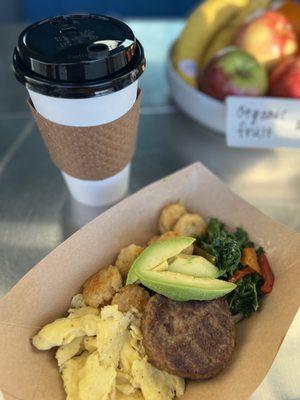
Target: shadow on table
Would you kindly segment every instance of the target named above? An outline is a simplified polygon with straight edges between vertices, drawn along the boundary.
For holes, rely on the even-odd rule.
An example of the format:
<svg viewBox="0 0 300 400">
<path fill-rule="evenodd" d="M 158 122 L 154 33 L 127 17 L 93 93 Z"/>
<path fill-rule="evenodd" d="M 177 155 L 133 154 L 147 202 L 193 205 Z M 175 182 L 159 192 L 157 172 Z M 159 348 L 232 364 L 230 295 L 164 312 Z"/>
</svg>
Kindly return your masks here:
<svg viewBox="0 0 300 400">
<path fill-rule="evenodd" d="M 82 227 L 91 221 L 109 208 L 109 206 L 103 207 L 95 207 L 87 206 L 78 202 L 69 195 L 67 199 L 62 208 L 62 225 L 64 241 L 66 239 Z"/>
<path fill-rule="evenodd" d="M 126 195 L 116 203 L 105 206 L 100 207 L 88 206 L 81 203 L 77 201 L 69 194 L 62 208 L 62 219 L 63 240 L 65 240 L 82 227 L 90 222 L 95 218 L 125 198 L 130 194 L 126 192 Z"/>
</svg>

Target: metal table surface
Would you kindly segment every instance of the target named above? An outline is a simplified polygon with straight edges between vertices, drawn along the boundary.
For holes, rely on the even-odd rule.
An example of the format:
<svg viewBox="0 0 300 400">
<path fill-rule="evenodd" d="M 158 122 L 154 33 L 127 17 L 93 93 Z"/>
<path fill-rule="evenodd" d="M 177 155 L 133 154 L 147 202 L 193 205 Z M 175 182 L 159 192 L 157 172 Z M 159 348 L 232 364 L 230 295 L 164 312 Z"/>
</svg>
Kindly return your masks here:
<svg viewBox="0 0 300 400">
<path fill-rule="evenodd" d="M 234 149 L 226 147 L 224 138 L 189 119 L 176 108 L 171 101 L 165 74 L 165 62 L 170 45 L 182 27 L 182 20 L 132 20 L 131 25 L 144 46 L 148 65 L 140 83 L 143 91 L 143 98 L 137 151 L 133 161 L 130 192 L 134 191 L 178 169 L 198 160 L 202 162 L 221 178 L 229 187 L 266 214 L 300 232 L 300 155 L 298 150 L 288 149 L 263 150 Z M 60 173 L 51 162 L 25 103 L 26 94 L 24 88 L 16 82 L 10 67 L 12 50 L 22 26 L 18 25 L 1 25 L 0 30 L 1 43 L 0 54 L 0 222 L 0 297 L 4 294 L 36 263 L 72 233 L 100 213 L 103 210 L 83 206 L 70 198 Z M 300 351 L 300 318 L 299 313 L 294 322 L 272 368 L 267 377 L 251 399 L 273 400 L 300 399 L 300 375 L 299 371 Z"/>
</svg>

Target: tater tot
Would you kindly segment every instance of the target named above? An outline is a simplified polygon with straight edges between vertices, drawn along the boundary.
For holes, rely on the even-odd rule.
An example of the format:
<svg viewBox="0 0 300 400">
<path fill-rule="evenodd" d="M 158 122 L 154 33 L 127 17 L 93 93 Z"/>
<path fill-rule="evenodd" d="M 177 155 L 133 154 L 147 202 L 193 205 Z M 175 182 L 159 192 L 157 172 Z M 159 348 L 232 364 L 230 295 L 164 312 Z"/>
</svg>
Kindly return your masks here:
<svg viewBox="0 0 300 400">
<path fill-rule="evenodd" d="M 181 236 L 190 236 L 195 237 L 204 235 L 206 231 L 207 225 L 203 218 L 200 215 L 196 214 L 186 213 L 188 214 L 183 215 L 177 222 L 174 227 L 174 231 L 178 233 Z"/>
<path fill-rule="evenodd" d="M 153 236 L 148 242 L 147 245 L 152 245 L 150 244 L 157 243 L 159 241 L 160 237 L 159 235 L 157 235 Z"/>
<path fill-rule="evenodd" d="M 173 231 L 169 231 L 167 232 L 166 232 L 160 236 L 156 236 L 152 237 L 148 243 L 148 245 L 166 240 L 170 239 L 171 238 L 180 236 L 177 232 Z M 194 250 L 194 249 L 193 245 L 191 245 L 182 251 L 183 254 L 192 255 Z"/>
<path fill-rule="evenodd" d="M 139 312 L 143 312 L 146 305 L 150 297 L 149 293 L 143 288 L 135 284 L 131 284 L 121 288 L 119 292 L 115 294 L 112 300 L 112 305 L 118 305 L 119 311 L 124 312 L 129 311 L 131 307 L 136 308 Z"/>
<path fill-rule="evenodd" d="M 110 266 L 102 269 L 93 275 L 84 283 L 83 288 L 83 294 L 84 302 L 88 305 L 93 307 L 97 307 L 102 306 L 108 304 L 111 300 L 113 296 L 122 286 L 122 278 L 118 268 L 114 266 Z"/>
<path fill-rule="evenodd" d="M 185 214 L 186 210 L 183 205 L 179 203 L 174 203 L 176 204 L 170 204 L 164 207 L 161 212 L 158 222 L 158 226 L 160 233 L 163 233 L 168 231 L 172 231 L 174 226 L 181 216 Z"/>
<path fill-rule="evenodd" d="M 153 237 L 149 240 L 148 245 L 159 242 L 175 237 L 177 237 L 179 236 L 177 232 L 172 231 L 168 231 L 166 232 L 159 236 L 159 235 Z"/>
<path fill-rule="evenodd" d="M 132 264 L 135 260 L 140 254 L 143 250 L 143 247 L 133 244 L 131 244 L 121 250 L 118 256 L 115 264 L 118 268 L 123 279 L 125 280 L 125 279 Z"/>
</svg>

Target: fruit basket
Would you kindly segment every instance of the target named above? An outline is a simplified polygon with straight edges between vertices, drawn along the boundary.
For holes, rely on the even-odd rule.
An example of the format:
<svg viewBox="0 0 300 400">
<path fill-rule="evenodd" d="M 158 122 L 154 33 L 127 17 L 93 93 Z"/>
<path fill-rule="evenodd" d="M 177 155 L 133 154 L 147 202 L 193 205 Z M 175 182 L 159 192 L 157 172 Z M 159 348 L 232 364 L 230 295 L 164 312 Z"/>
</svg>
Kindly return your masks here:
<svg viewBox="0 0 300 400">
<path fill-rule="evenodd" d="M 182 32 L 170 50 L 167 63 L 167 74 L 171 92 L 175 102 L 187 115 L 200 123 L 221 134 L 225 134 L 226 128 L 226 99 L 230 96 L 239 96 L 260 98 L 261 105 L 271 97 L 289 98 L 299 102 L 300 90 L 300 4 L 293 0 L 287 0 L 279 2 L 268 0 L 205 0 L 194 11 L 189 18 Z"/>
</svg>

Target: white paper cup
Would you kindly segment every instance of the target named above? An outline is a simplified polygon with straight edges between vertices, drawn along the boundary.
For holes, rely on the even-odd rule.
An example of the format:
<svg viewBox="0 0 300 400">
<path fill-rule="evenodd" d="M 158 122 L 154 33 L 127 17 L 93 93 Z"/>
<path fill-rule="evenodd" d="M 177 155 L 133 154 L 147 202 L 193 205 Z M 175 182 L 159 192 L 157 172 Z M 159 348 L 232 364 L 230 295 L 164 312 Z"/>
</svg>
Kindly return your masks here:
<svg viewBox="0 0 300 400">
<path fill-rule="evenodd" d="M 131 109 L 135 102 L 137 97 L 138 81 L 135 82 L 119 91 L 105 95 L 79 99 L 59 98 L 44 95 L 28 89 L 29 94 L 36 111 L 45 118 L 53 122 L 64 125 L 80 127 L 97 126 L 111 122 L 119 118 L 125 114 Z M 128 190 L 130 173 L 130 162 L 125 168 L 115 175 L 106 179 L 100 180 L 84 180 L 73 177 L 61 170 L 63 177 L 72 196 L 78 201 L 84 204 L 92 206 L 105 206 L 114 203 L 123 198 Z"/>
<path fill-rule="evenodd" d="M 133 107 L 137 98 L 138 80 L 144 71 L 146 63 L 143 47 L 128 25 L 114 18 L 102 15 L 82 13 L 51 17 L 32 24 L 20 33 L 13 55 L 13 68 L 17 79 L 27 88 L 35 110 L 47 120 L 60 125 L 76 127 L 96 127 L 110 123 L 125 115 Z M 76 178 L 62 171 L 64 179 L 73 197 L 84 204 L 95 206 L 105 206 L 115 203 L 123 197 L 128 189 L 130 169 L 130 159 L 131 155 L 123 142 L 119 143 L 120 149 L 112 149 L 111 160 L 123 167 L 121 156 L 127 154 L 127 165 L 113 176 L 102 180 L 84 180 Z M 86 178 L 106 176 L 103 169 L 103 174 L 87 175 L 79 175 Z M 124 125 L 124 138 L 131 134 L 135 136 L 135 131 L 130 132 Z M 93 162 L 95 158 L 91 157 L 88 161 Z M 60 168 L 68 168 L 62 163 Z M 98 147 L 94 146 L 95 154 Z M 76 159 L 71 162 L 76 165 Z M 112 143 L 115 138 L 111 135 Z M 136 127 L 136 113 L 134 122 Z M 113 154 L 120 154 L 119 158 Z M 67 170 L 73 174 L 72 169 Z M 107 161 L 105 157 L 101 161 Z"/>
</svg>

